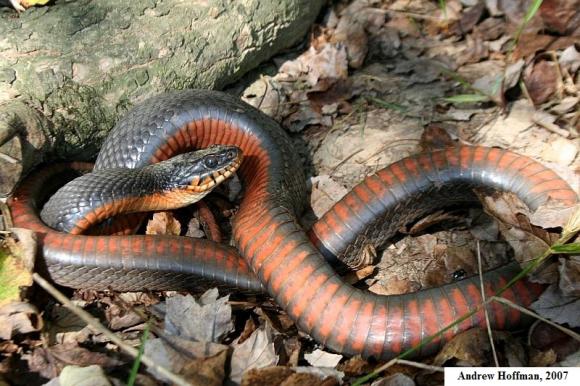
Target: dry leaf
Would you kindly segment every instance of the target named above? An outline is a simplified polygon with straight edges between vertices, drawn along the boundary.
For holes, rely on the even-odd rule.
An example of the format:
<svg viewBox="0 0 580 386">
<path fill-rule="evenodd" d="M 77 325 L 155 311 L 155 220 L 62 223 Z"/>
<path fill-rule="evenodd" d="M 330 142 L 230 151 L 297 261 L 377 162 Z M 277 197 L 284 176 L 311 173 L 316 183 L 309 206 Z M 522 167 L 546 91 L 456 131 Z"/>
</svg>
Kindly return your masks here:
<svg viewBox="0 0 580 386">
<path fill-rule="evenodd" d="M 448 148 L 453 145 L 453 140 L 451 136 L 448 131 L 441 127 L 436 125 L 430 125 L 425 128 L 421 137 L 420 144 L 423 151 Z M 468 118 L 474 113 L 468 113 Z M 453 112 L 448 112 L 448 114 L 453 114 Z M 454 112 L 458 110 L 453 109 Z"/>
<path fill-rule="evenodd" d="M 219 386 L 223 385 L 225 378 L 225 367 L 228 354 L 228 350 L 223 350 L 217 354 L 206 358 L 202 358 L 195 360 L 188 361 L 183 368 L 181 374 L 186 380 L 195 385 L 212 386 Z"/>
<path fill-rule="evenodd" d="M 571 296 L 580 297 L 580 256 L 572 255 L 567 258 L 560 258 L 559 273 L 560 275 L 559 288 L 565 296 Z"/>
<path fill-rule="evenodd" d="M 445 345 L 433 360 L 433 364 L 437 366 L 441 366 L 451 359 L 456 359 L 465 362 L 471 366 L 482 366 L 487 360 L 487 355 L 491 347 L 489 342 L 489 338 L 485 330 L 478 328 L 473 328 L 458 334 L 449 341 Z"/>
<path fill-rule="evenodd" d="M 153 214 L 153 218 L 147 223 L 146 234 L 151 235 L 180 235 L 181 231 L 181 225 L 171 212 L 158 212 Z"/>
<path fill-rule="evenodd" d="M 556 352 L 552 349 L 550 349 L 545 351 L 541 351 L 531 350 L 530 355 L 529 365 L 533 367 L 544 367 L 551 366 L 557 361 L 557 357 Z"/>
<path fill-rule="evenodd" d="M 373 366 L 368 361 L 364 359 L 359 355 L 351 357 L 344 362 L 338 365 L 337 369 L 339 370 L 348 376 L 351 377 L 364 375 L 373 371 Z"/>
<path fill-rule="evenodd" d="M 110 386 L 111 384 L 101 367 L 97 365 L 91 365 L 86 367 L 82 367 L 71 365 L 64 367 L 58 379 L 60 386 Z"/>
<path fill-rule="evenodd" d="M 231 306 L 229 304 L 229 295 L 224 297 L 218 298 L 219 294 L 217 288 L 206 291 L 197 301 L 190 295 L 177 295 L 167 299 L 167 308 L 165 318 L 166 327 L 165 325 L 166 332 L 172 335 L 178 336 L 203 342 L 213 342 L 218 343 L 228 333 L 233 330 L 234 326 L 232 320 Z"/>
<path fill-rule="evenodd" d="M 358 4 L 354 1 L 350 6 L 346 8 L 342 15 L 334 32 L 333 40 L 331 41 L 338 43 L 343 43 L 346 48 L 348 63 L 351 68 L 359 68 L 362 66 L 368 50 L 368 38 L 364 26 L 364 20 L 361 20 L 349 9 Z"/>
<path fill-rule="evenodd" d="M 563 295 L 556 285 L 550 285 L 544 292 L 536 302 L 532 303 L 530 307 L 540 315 L 554 322 L 561 324 L 566 324 L 572 327 L 579 327 L 580 325 L 580 299 L 576 296 L 567 296 Z"/>
<path fill-rule="evenodd" d="M 339 384 L 337 380 L 333 377 L 329 377 L 322 379 L 317 375 L 312 373 L 306 372 L 298 372 L 291 375 L 279 385 L 281 386 L 338 386 Z"/>
<path fill-rule="evenodd" d="M 288 367 L 282 366 L 274 366 L 258 369 L 250 369 L 244 373 L 241 382 L 241 386 L 274 386 L 279 385 L 295 372 Z"/>
<path fill-rule="evenodd" d="M 575 73 L 580 66 L 580 52 L 576 49 L 575 45 L 571 45 L 562 52 L 560 56 L 559 61 L 560 65 L 571 73 Z"/>
<path fill-rule="evenodd" d="M 0 323 L 0 338 L 8 340 L 17 335 L 26 334 L 33 332 L 40 331 L 43 326 L 43 321 L 36 307 L 30 303 L 18 302 L 11 302 L 0 307 L 0 319 L 3 323 Z"/>
<path fill-rule="evenodd" d="M 572 33 L 577 26 L 580 19 L 580 2 L 576 0 L 543 0 L 540 7 L 539 12 L 541 18 L 548 29 L 555 31 L 562 35 Z"/>
<path fill-rule="evenodd" d="M 330 353 L 316 348 L 313 352 L 304 354 L 304 359 L 311 365 L 317 367 L 328 367 L 333 368 L 337 366 L 340 361 L 343 357 L 342 355 Z"/>
<path fill-rule="evenodd" d="M 544 50 L 552 44 L 556 39 L 555 37 L 547 35 L 540 35 L 533 33 L 523 33 L 520 37 L 518 44 L 512 54 L 514 60 L 517 60 L 521 58 L 526 58 L 533 55 L 539 51 Z"/>
<path fill-rule="evenodd" d="M 564 166 L 571 164 L 576 157 L 579 151 L 578 140 L 570 140 L 562 137 L 558 137 L 544 146 L 539 156 L 546 161 L 555 163 Z"/>
<path fill-rule="evenodd" d="M 190 372 L 205 365 L 209 366 L 207 376 L 211 378 L 219 378 L 219 374 L 224 371 L 225 359 L 219 355 L 223 352 L 227 354 L 229 347 L 224 345 L 208 342 L 196 342 L 179 337 L 167 336 L 164 338 L 150 339 L 145 342 L 145 354 L 151 358 L 154 362 L 178 374 L 183 374 L 187 373 L 191 380 L 196 376 Z M 159 379 L 168 382 L 161 374 L 156 373 L 152 368 L 147 370 Z"/>
<path fill-rule="evenodd" d="M 547 250 L 557 236 L 551 234 L 539 227 L 532 225 L 529 220 L 529 210 L 514 193 L 496 193 L 492 195 L 480 197 L 485 211 L 500 222 L 500 231 L 505 239 L 514 250 L 516 260 L 520 262 L 527 262 L 539 256 Z"/>
<path fill-rule="evenodd" d="M 560 228 L 564 226 L 573 214 L 578 210 L 580 210 L 580 205 L 572 206 L 572 207 L 563 205 L 560 201 L 549 200 L 538 208 L 535 212 L 530 215 L 530 220 L 533 224 L 543 228 Z"/>
<path fill-rule="evenodd" d="M 243 373 L 247 370 L 272 366 L 276 364 L 278 360 L 274 346 L 271 328 L 267 326 L 263 326 L 258 329 L 246 340 L 240 344 L 236 342 L 232 345 L 233 349 L 231 360 L 231 365 L 230 380 L 238 384 L 241 382 Z"/>
<path fill-rule="evenodd" d="M 580 367 L 580 350 L 577 350 L 576 352 L 570 355 L 563 360 L 558 363 L 557 362 L 557 366 L 564 367 Z"/>
<path fill-rule="evenodd" d="M 54 305 L 51 310 L 51 314 L 49 315 L 50 323 L 48 326 L 48 332 L 51 342 L 54 342 L 62 344 L 80 343 L 85 341 L 92 332 L 87 326 L 87 323 L 80 318 L 68 308 L 61 305 Z"/>
<path fill-rule="evenodd" d="M 325 213 L 339 200 L 348 192 L 346 188 L 337 182 L 329 175 L 319 175 L 310 178 L 310 182 L 312 191 L 310 198 L 311 207 L 316 217 L 319 218 Z"/>
<path fill-rule="evenodd" d="M 538 321 L 531 327 L 529 334 L 529 343 L 532 348 L 541 352 L 552 352 L 556 354 L 556 360 L 562 360 L 571 354 L 578 351 L 580 348 L 580 344 L 577 340 L 573 339 L 569 335 L 558 329 L 546 323 Z M 549 358 L 548 354 L 545 355 Z"/>
<path fill-rule="evenodd" d="M 370 386 L 415 386 L 413 379 L 406 375 L 401 373 L 397 373 L 375 381 Z"/>
<path fill-rule="evenodd" d="M 529 95 L 535 104 L 538 105 L 547 101 L 556 90 L 558 85 L 558 75 L 556 67 L 553 62 L 542 60 L 527 68 L 524 74 L 524 82 Z"/>
<path fill-rule="evenodd" d="M 35 349 L 27 360 L 31 371 L 37 372 L 46 378 L 51 379 L 57 376 L 66 367 L 70 365 L 83 366 L 96 365 L 104 367 L 114 367 L 123 364 L 120 361 L 110 357 L 104 353 L 90 351 L 87 349 L 79 346 L 75 343 L 69 344 L 59 344 L 46 348 L 39 347 Z"/>
</svg>

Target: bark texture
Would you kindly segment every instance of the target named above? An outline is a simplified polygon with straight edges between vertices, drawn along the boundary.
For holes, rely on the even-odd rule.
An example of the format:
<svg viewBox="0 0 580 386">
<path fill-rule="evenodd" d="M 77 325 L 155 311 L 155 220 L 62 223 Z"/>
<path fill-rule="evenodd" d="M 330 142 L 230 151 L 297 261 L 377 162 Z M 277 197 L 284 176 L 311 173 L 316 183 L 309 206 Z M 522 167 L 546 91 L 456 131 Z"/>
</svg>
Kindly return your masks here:
<svg viewBox="0 0 580 386">
<path fill-rule="evenodd" d="M 40 161 L 45 149 L 56 149 L 61 157 L 87 156 L 95 153 L 107 132 L 128 107 L 150 96 L 170 89 L 197 88 L 218 89 L 235 80 L 256 65 L 302 38 L 320 11 L 324 0 L 212 0 L 182 1 L 176 0 L 154 1 L 81 0 L 77 1 L 58 1 L 54 6 L 31 9 L 19 15 L 5 9 L 0 14 L 0 195 L 7 194 L 24 171 Z"/>
</svg>

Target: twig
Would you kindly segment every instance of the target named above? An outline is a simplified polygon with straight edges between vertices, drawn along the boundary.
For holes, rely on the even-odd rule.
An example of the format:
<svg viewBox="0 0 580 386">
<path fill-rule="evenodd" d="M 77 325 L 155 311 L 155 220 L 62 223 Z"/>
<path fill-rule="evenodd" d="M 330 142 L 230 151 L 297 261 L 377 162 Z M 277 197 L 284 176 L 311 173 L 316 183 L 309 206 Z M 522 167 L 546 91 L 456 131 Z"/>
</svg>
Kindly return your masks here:
<svg viewBox="0 0 580 386">
<path fill-rule="evenodd" d="M 403 359 L 394 358 L 389 361 L 383 365 L 373 371 L 373 373 L 377 374 L 384 371 L 389 368 L 396 364 L 406 365 L 426 370 L 441 372 L 445 372 L 443 367 L 428 365 L 421 363 L 407 360 Z"/>
<path fill-rule="evenodd" d="M 368 9 L 372 11 L 379 13 L 396 14 L 401 14 L 408 17 L 427 20 L 438 21 L 443 20 L 439 17 L 433 16 L 406 11 L 401 10 L 385 9 L 373 8 Z"/>
<path fill-rule="evenodd" d="M 494 295 L 476 306 L 468 312 L 457 318 L 453 322 L 441 329 L 437 332 L 421 340 L 421 342 L 398 355 L 397 359 L 402 359 L 414 353 L 422 347 L 440 337 L 446 332 L 471 317 L 492 301 L 514 285 L 518 281 L 534 270 L 544 262 L 547 258 L 553 254 L 552 248 L 548 248 L 539 256 L 527 265 L 504 285 L 496 291 Z M 564 228 L 562 234 L 554 245 L 563 245 L 570 241 L 580 230 L 580 205 L 570 218 Z M 385 369 L 393 365 L 396 358 L 386 364 L 366 375 L 355 380 L 352 386 L 359 386 L 368 381 L 375 378 Z"/>
<path fill-rule="evenodd" d="M 501 297 L 494 296 L 489 299 L 506 305 L 510 307 L 514 308 L 523 313 L 538 319 L 539 320 L 546 323 L 555 328 L 570 336 L 576 340 L 580 342 L 580 334 L 577 333 L 571 330 L 557 324 L 543 317 L 536 313 L 518 305 L 505 298 Z"/>
<path fill-rule="evenodd" d="M 3 202 L 0 202 L 0 213 L 2 216 L 2 220 L 3 224 L 0 224 L 0 225 L 4 225 L 2 231 L 6 231 L 8 233 L 12 233 L 8 230 L 13 227 L 12 216 L 11 218 L 11 213 L 7 204 Z"/>
<path fill-rule="evenodd" d="M 11 164 L 16 164 L 20 162 L 21 161 L 9 155 L 2 152 L 0 152 L 0 158 Z"/>
<path fill-rule="evenodd" d="M 486 327 L 489 338 L 490 344 L 492 351 L 495 365 L 499 368 L 499 362 L 496 350 L 489 318 L 488 307 L 484 306 L 483 309 L 486 322 Z M 477 248 L 478 271 L 480 283 L 480 288 L 482 297 L 482 301 L 485 302 L 486 298 L 483 279 L 482 266 L 481 257 L 480 244 L 478 239 L 476 244 Z"/>
<path fill-rule="evenodd" d="M 95 330 L 103 334 L 133 358 L 137 358 L 139 354 L 137 349 L 128 345 L 121 339 L 102 325 L 97 319 L 84 310 L 76 306 L 65 296 L 37 273 L 33 273 L 32 277 L 35 282 L 82 320 Z M 182 386 L 190 386 L 191 384 L 181 377 L 173 373 L 169 370 L 155 363 L 152 359 L 147 356 L 143 355 L 140 361 L 168 379 L 174 384 Z"/>
<path fill-rule="evenodd" d="M 403 359 L 396 359 L 396 364 L 407 365 L 426 370 L 441 372 L 444 372 L 444 368 L 439 366 L 427 365 L 419 362 L 411 361 Z"/>
</svg>

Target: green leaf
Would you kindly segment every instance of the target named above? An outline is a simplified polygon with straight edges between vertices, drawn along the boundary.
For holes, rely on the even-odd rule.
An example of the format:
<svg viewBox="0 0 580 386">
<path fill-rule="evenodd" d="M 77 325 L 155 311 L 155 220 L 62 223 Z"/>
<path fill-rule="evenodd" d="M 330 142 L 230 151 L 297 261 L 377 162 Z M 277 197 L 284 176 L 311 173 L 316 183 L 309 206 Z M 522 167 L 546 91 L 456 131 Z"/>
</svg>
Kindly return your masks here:
<svg viewBox="0 0 580 386">
<path fill-rule="evenodd" d="M 472 103 L 489 101 L 491 99 L 487 96 L 482 94 L 460 94 L 454 96 L 443 98 L 445 101 L 453 103 Z"/>
<path fill-rule="evenodd" d="M 571 243 L 569 244 L 561 244 L 553 245 L 551 248 L 552 253 L 565 254 L 573 254 L 580 253 L 580 243 Z"/>
<path fill-rule="evenodd" d="M 529 22 L 535 15 L 539 9 L 542 4 L 543 0 L 534 0 L 527 10 L 525 15 L 515 34 L 514 39 L 517 45 L 517 43 L 522 33 L 525 28 L 525 27 Z"/>
<path fill-rule="evenodd" d="M 535 15 L 539 9 L 542 4 L 543 0 L 535 0 L 530 6 L 528 9 L 524 18 L 524 23 L 528 23 Z"/>
<path fill-rule="evenodd" d="M 382 99 L 374 97 L 367 97 L 367 99 L 379 107 L 383 107 L 382 108 L 394 110 L 402 112 L 406 112 L 408 109 L 407 107 L 397 104 L 388 102 Z"/>
<path fill-rule="evenodd" d="M 133 364 L 129 378 L 127 382 L 127 386 L 133 386 L 136 380 L 137 375 L 140 365 L 142 356 L 144 352 L 145 344 L 147 342 L 150 328 L 150 324 L 148 321 L 145 326 L 141 340 L 141 343 L 138 352 L 138 354 Z"/>
</svg>

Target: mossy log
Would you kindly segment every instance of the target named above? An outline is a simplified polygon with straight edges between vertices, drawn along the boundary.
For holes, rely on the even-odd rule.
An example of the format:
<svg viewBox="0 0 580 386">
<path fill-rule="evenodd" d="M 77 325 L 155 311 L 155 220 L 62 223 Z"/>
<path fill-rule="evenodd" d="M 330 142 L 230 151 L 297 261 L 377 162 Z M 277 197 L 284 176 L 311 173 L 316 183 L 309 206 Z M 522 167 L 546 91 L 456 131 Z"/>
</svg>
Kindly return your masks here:
<svg viewBox="0 0 580 386">
<path fill-rule="evenodd" d="M 23 173 L 42 160 L 48 148 L 62 157 L 85 158 L 95 153 L 107 132 L 128 107 L 152 95 L 171 89 L 196 88 L 220 89 L 276 53 L 303 38 L 320 10 L 324 0 L 208 0 L 188 1 L 170 0 L 156 1 L 80 0 L 76 1 L 57 1 L 53 6 L 30 9 L 20 14 L 6 8 L 0 10 L 0 195 L 6 195 Z"/>
</svg>

